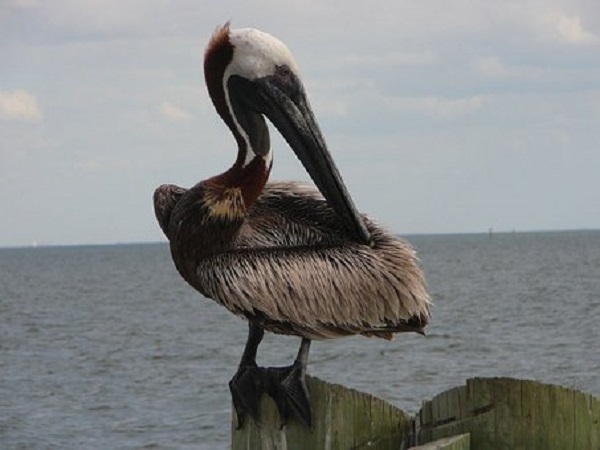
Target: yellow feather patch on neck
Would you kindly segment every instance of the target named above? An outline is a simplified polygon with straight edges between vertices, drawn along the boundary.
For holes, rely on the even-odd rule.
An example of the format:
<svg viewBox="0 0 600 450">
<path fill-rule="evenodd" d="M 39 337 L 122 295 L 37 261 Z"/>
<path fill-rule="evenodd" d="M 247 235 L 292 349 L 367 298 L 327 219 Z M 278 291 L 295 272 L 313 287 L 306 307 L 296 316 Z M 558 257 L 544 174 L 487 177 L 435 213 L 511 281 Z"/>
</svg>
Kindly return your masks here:
<svg viewBox="0 0 600 450">
<path fill-rule="evenodd" d="M 207 190 L 203 199 L 211 217 L 222 220 L 238 220 L 245 217 L 246 213 L 241 188 L 237 187 L 224 187 L 220 188 Z"/>
</svg>

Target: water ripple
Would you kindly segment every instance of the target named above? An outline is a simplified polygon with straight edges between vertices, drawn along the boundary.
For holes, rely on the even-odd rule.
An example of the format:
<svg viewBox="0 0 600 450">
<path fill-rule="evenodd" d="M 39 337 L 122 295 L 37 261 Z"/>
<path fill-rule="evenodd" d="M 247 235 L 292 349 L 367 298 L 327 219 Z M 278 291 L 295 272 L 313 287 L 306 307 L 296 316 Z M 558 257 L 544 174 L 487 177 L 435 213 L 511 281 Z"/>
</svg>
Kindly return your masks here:
<svg viewBox="0 0 600 450">
<path fill-rule="evenodd" d="M 0 372 L 0 448 L 175 448 L 214 449 L 228 446 L 231 412 L 227 382 L 235 371 L 246 339 L 247 325 L 211 301 L 204 300 L 177 276 L 165 244 L 121 246 L 0 250 Z M 427 336 L 402 335 L 392 342 L 355 337 L 337 341 L 317 342 L 311 348 L 311 374 L 383 397 L 410 412 L 418 409 L 421 401 L 474 376 L 512 376 L 558 383 L 600 395 L 600 353 L 596 350 L 600 337 L 600 232 L 562 233 L 453 236 L 421 236 L 410 239 L 420 252 L 434 298 L 434 321 Z M 299 345 L 298 338 L 267 335 L 260 350 L 259 364 L 280 365 L 291 363 Z"/>
</svg>

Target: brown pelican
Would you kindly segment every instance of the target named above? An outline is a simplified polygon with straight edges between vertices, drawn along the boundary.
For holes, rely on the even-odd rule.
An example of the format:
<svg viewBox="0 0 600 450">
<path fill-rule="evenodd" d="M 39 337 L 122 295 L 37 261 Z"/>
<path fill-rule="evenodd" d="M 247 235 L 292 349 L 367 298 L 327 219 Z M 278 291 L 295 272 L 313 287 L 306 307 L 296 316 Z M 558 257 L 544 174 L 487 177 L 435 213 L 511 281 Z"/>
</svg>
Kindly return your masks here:
<svg viewBox="0 0 600 450">
<path fill-rule="evenodd" d="M 206 85 L 215 108 L 234 136 L 238 146 L 237 159 L 229 170 L 200 182 L 188 190 L 172 185 L 162 185 L 154 192 L 154 204 L 157 220 L 169 241 L 173 260 L 181 276 L 194 288 L 249 321 L 248 340 L 237 372 L 229 384 L 240 427 L 247 412 L 256 419 L 258 399 L 263 392 L 273 396 L 278 406 L 283 426 L 289 417 L 295 417 L 310 427 L 312 422 L 309 394 L 304 382 L 310 341 L 358 334 L 391 339 L 395 333 L 409 331 L 422 333 L 430 318 L 430 300 L 416 254 L 409 244 L 383 229 L 372 220 L 358 213 L 329 152 L 308 102 L 295 60 L 285 45 L 269 34 L 253 29 L 231 29 L 227 23 L 216 30 L 207 47 L 204 63 Z M 265 117 L 269 119 L 286 140 L 312 178 L 318 190 L 298 183 L 266 183 L 273 163 Z M 259 368 L 255 356 L 264 331 L 302 337 L 297 359 L 289 367 Z"/>
</svg>

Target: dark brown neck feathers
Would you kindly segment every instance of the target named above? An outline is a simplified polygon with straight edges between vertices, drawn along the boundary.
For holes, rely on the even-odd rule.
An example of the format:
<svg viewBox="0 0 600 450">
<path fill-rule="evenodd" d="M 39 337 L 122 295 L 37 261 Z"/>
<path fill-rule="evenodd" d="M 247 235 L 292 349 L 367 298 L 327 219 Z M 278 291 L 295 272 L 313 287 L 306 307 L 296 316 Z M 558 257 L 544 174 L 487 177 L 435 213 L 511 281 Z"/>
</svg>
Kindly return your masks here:
<svg viewBox="0 0 600 450">
<path fill-rule="evenodd" d="M 242 135 L 233 116 L 233 106 L 228 101 L 225 89 L 230 89 L 224 85 L 225 72 L 234 55 L 234 48 L 229 39 L 229 22 L 215 31 L 205 52 L 204 69 L 206 83 L 213 105 L 234 136 L 238 145 L 238 153 L 235 163 L 229 170 L 206 181 L 205 185 L 215 192 L 224 191 L 231 188 L 239 188 L 244 202 L 245 209 L 248 210 L 261 193 L 268 178 L 271 167 L 266 167 L 264 156 L 269 152 L 269 141 L 267 128 L 263 118 L 257 113 L 244 109 L 239 101 L 235 102 L 237 106 L 236 112 L 242 115 L 237 120 L 244 124 L 246 139 Z M 260 155 L 255 157 L 244 166 L 249 151 Z M 229 91 L 229 100 L 233 101 L 232 96 L 238 99 L 240 93 Z M 257 148 L 247 148 L 250 144 Z"/>
<path fill-rule="evenodd" d="M 270 167 L 266 167 L 264 158 L 257 156 L 245 167 L 235 164 L 227 171 L 210 179 L 205 181 L 204 184 L 215 191 L 231 189 L 239 189 L 241 194 L 246 212 L 254 203 L 261 193 L 268 179 L 270 171 Z"/>
<path fill-rule="evenodd" d="M 234 48 L 229 39 L 229 22 L 224 25 L 216 29 L 206 49 L 204 60 L 204 72 L 206 85 L 212 102 L 218 114 L 226 124 L 233 134 L 240 150 L 237 159 L 236 163 L 242 164 L 245 156 L 241 154 L 246 144 L 236 125 L 227 102 L 224 84 L 224 78 L 225 70 L 233 58 Z"/>
</svg>

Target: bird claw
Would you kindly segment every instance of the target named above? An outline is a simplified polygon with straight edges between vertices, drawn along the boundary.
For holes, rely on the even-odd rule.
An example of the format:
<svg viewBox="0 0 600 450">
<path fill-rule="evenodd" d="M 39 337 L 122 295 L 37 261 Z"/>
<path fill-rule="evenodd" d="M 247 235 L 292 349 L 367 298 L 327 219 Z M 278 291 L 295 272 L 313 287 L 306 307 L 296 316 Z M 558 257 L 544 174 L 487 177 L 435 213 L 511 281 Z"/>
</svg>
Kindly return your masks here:
<svg viewBox="0 0 600 450">
<path fill-rule="evenodd" d="M 259 413 L 258 409 L 259 401 L 264 391 L 264 373 L 265 369 L 257 366 L 240 367 L 229 383 L 230 393 L 231 391 L 233 405 L 236 413 L 237 421 L 236 429 L 242 429 L 246 415 L 249 414 L 256 423 L 259 424 Z"/>
<path fill-rule="evenodd" d="M 295 362 L 293 365 L 286 367 L 272 367 L 266 369 L 269 381 L 265 385 L 265 392 L 272 397 L 276 404 L 280 415 L 280 430 L 286 425 L 289 418 L 294 417 L 308 428 L 312 428 L 312 415 L 310 397 L 305 378 L 305 372 L 299 363 Z"/>
</svg>

